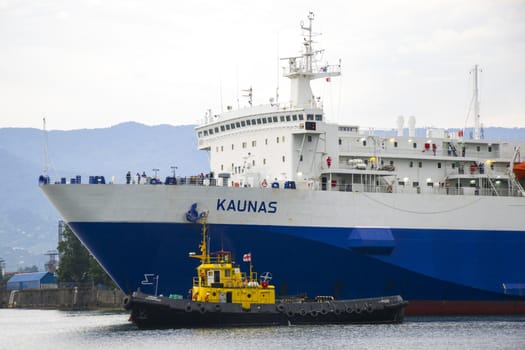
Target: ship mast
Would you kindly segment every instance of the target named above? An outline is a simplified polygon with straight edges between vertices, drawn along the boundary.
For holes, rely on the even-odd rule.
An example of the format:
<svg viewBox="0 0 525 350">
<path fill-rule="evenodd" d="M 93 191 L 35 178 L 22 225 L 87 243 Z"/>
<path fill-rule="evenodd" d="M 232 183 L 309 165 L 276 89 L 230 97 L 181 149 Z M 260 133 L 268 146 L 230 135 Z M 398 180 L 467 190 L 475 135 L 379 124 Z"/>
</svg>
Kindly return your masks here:
<svg viewBox="0 0 525 350">
<path fill-rule="evenodd" d="M 473 77 L 473 92 L 474 114 L 474 139 L 479 141 L 480 137 L 480 111 L 479 100 L 478 77 L 478 71 L 481 71 L 478 66 L 477 64 L 476 64 L 473 69 L 474 74 Z"/>
<path fill-rule="evenodd" d="M 315 51 L 313 48 L 313 34 L 312 25 L 314 18 L 314 13 L 310 12 L 308 16 L 309 23 L 307 27 L 301 21 L 301 28 L 303 31 L 303 52 L 301 56 L 282 58 L 284 60 L 288 60 L 288 67 L 284 67 L 283 75 L 291 80 L 290 99 L 290 104 L 292 108 L 296 107 L 311 108 L 315 107 L 315 101 L 310 84 L 311 80 L 322 78 L 328 78 L 341 75 L 341 64 L 335 65 L 327 65 L 316 67 L 316 56 L 325 50 L 319 50 Z"/>
</svg>

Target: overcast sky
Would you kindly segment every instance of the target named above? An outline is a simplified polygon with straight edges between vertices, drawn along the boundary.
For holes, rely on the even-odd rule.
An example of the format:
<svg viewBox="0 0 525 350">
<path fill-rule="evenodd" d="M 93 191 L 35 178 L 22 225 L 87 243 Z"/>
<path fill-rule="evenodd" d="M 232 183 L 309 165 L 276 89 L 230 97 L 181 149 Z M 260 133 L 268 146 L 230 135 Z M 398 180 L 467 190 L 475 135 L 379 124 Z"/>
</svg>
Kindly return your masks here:
<svg viewBox="0 0 525 350">
<path fill-rule="evenodd" d="M 296 55 L 301 49 L 300 24 L 311 10 L 315 13 L 314 31 L 324 34 L 317 38 L 317 48 L 325 49 L 323 61 L 335 63 L 341 58 L 343 75 L 329 83 L 320 80 L 313 84 L 314 94 L 324 97 L 326 117 L 332 121 L 369 127 L 394 128 L 397 115 L 415 115 L 416 126 L 455 127 L 474 124 L 472 117 L 466 118 L 472 92 L 471 68 L 478 63 L 483 70 L 480 77 L 482 123 L 487 126 L 525 127 L 525 0 L 519 0 L 414 0 L 320 1 L 298 0 L 223 1 L 193 0 L 189 1 L 87 0 L 10 1 L 0 0 L 0 127 L 42 127 L 42 117 L 46 116 L 48 129 L 71 129 L 108 127 L 126 121 L 134 121 L 150 125 L 166 124 L 177 125 L 197 123 L 209 108 L 216 114 L 228 105 L 244 107 L 247 103 L 240 90 L 253 86 L 254 104 L 266 104 L 279 85 L 280 103 L 288 100 L 289 81 L 280 74 L 278 57 Z"/>
</svg>

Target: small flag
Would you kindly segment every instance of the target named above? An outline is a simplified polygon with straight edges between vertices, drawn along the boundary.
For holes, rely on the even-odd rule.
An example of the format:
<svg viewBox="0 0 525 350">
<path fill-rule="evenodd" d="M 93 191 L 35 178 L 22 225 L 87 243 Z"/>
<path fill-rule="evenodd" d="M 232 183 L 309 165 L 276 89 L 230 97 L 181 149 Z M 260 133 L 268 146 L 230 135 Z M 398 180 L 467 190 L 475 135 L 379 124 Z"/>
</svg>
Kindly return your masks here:
<svg viewBox="0 0 525 350">
<path fill-rule="evenodd" d="M 243 255 L 243 262 L 251 262 L 251 253 L 247 253 Z"/>
</svg>

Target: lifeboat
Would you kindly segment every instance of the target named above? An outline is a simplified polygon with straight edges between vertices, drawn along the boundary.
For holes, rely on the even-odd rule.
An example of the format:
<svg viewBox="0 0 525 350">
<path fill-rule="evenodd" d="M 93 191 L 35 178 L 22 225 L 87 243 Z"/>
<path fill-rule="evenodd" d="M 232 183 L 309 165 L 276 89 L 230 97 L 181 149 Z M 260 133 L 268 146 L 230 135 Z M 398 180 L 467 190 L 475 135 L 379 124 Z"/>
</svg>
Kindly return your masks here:
<svg viewBox="0 0 525 350">
<path fill-rule="evenodd" d="M 514 164 L 513 171 L 515 175 L 518 180 L 525 180 L 525 162 Z"/>
</svg>

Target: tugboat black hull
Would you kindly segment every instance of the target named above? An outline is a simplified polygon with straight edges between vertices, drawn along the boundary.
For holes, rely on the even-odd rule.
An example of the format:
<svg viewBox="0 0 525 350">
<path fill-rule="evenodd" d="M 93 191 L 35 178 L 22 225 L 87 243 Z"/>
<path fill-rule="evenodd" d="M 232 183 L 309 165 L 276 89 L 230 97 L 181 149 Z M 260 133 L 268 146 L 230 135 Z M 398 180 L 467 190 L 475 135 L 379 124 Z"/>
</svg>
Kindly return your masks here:
<svg viewBox="0 0 525 350">
<path fill-rule="evenodd" d="M 314 324 L 402 323 L 404 316 L 404 310 L 407 303 L 399 296 L 393 296 L 376 298 L 314 302 L 316 301 L 286 302 L 274 304 L 252 304 L 250 310 L 243 310 L 240 304 L 225 303 L 195 302 L 190 300 L 159 297 L 136 292 L 131 296 L 125 296 L 124 301 L 124 307 L 132 312 L 130 320 L 140 328 L 188 328 L 211 327 L 266 326 Z"/>
</svg>

